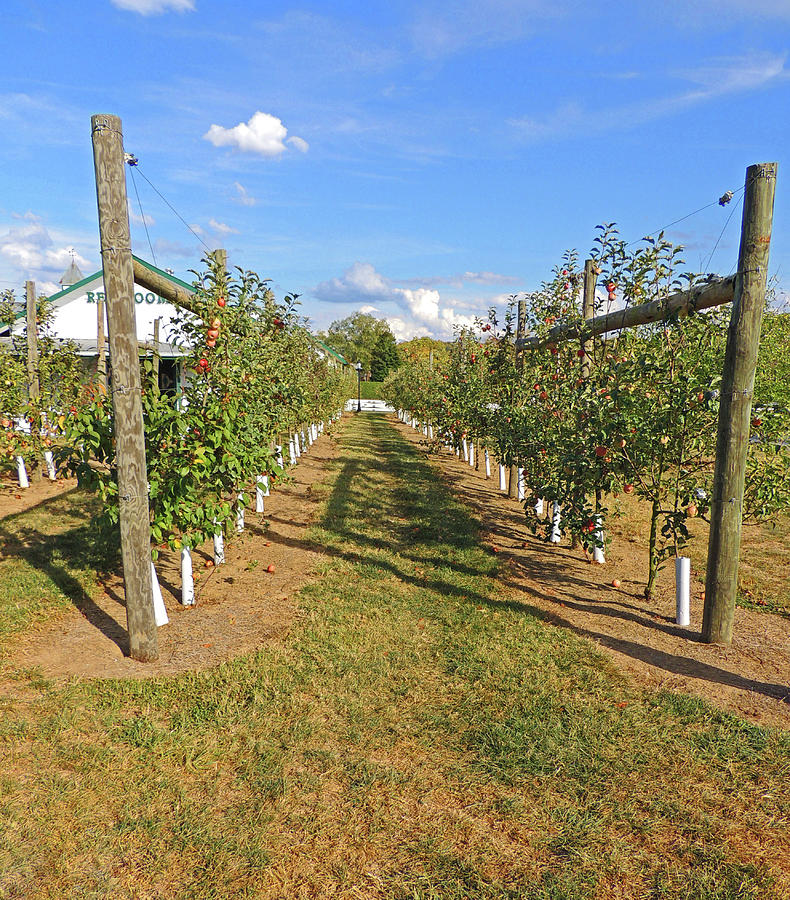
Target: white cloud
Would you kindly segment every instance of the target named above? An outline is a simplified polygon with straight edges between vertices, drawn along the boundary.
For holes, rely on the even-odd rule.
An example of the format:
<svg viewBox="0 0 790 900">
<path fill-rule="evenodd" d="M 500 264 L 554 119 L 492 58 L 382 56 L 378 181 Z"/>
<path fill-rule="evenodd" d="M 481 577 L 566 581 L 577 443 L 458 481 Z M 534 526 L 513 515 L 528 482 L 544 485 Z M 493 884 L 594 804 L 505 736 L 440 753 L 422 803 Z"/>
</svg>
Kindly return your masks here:
<svg viewBox="0 0 790 900">
<path fill-rule="evenodd" d="M 254 154 L 271 158 L 277 157 L 286 152 L 286 140 L 302 152 L 306 152 L 308 148 L 307 142 L 294 136 L 287 138 L 288 131 L 279 118 L 257 110 L 247 123 L 242 122 L 231 128 L 226 128 L 213 123 L 203 138 L 218 147 L 229 146 L 241 152 Z"/>
<path fill-rule="evenodd" d="M 233 185 L 237 192 L 237 195 L 234 200 L 244 206 L 253 206 L 257 204 L 257 199 L 249 194 L 246 188 L 236 180 Z"/>
<path fill-rule="evenodd" d="M 648 122 L 674 114 L 712 100 L 732 94 L 758 89 L 789 78 L 790 74 L 785 68 L 787 54 L 754 53 L 735 58 L 721 58 L 695 68 L 673 73 L 696 86 L 689 90 L 669 96 L 616 107 L 588 110 L 573 102 L 564 103 L 543 120 L 529 117 L 511 120 L 510 124 L 527 140 L 534 142 L 565 136 L 598 133 L 615 129 L 633 128 Z"/>
<path fill-rule="evenodd" d="M 16 267 L 25 278 L 33 277 L 37 280 L 52 280 L 53 275 L 59 277 L 71 262 L 72 252 L 70 246 L 55 246 L 55 242 L 46 227 L 37 216 L 29 213 L 21 217 L 25 224 L 9 228 L 5 234 L 0 235 L 0 258 L 6 260 L 9 265 Z M 86 275 L 92 267 L 90 261 L 76 251 L 73 258 Z"/>
<path fill-rule="evenodd" d="M 307 152 L 309 148 L 308 142 L 301 138 L 296 136 L 288 137 L 286 142 L 290 144 L 294 147 L 299 151 L 303 153 Z"/>
<path fill-rule="evenodd" d="M 371 305 L 365 305 L 359 308 L 359 312 L 366 314 L 371 314 L 375 312 L 379 312 L 380 311 L 378 307 Z"/>
<path fill-rule="evenodd" d="M 136 12 L 144 16 L 160 14 L 169 11 L 183 12 L 194 11 L 195 7 L 194 0 L 111 0 L 112 4 L 118 8 L 127 11 Z"/>
<path fill-rule="evenodd" d="M 397 339 L 404 339 L 425 334 L 444 339 L 452 337 L 455 328 L 474 325 L 474 315 L 464 315 L 457 312 L 455 305 L 451 305 L 443 300 L 439 291 L 429 287 L 407 288 L 395 286 L 391 280 L 382 275 L 369 263 L 356 262 L 340 277 L 319 284 L 312 292 L 319 300 L 332 302 L 353 303 L 368 301 L 361 309 L 382 311 L 370 302 L 395 306 L 400 312 L 386 317 Z M 481 303 L 479 307 L 481 314 L 487 304 Z"/>
<path fill-rule="evenodd" d="M 239 231 L 224 223 L 218 221 L 213 218 L 211 218 L 208 223 L 210 228 L 214 231 L 222 235 L 237 234 L 239 233 Z"/>
</svg>

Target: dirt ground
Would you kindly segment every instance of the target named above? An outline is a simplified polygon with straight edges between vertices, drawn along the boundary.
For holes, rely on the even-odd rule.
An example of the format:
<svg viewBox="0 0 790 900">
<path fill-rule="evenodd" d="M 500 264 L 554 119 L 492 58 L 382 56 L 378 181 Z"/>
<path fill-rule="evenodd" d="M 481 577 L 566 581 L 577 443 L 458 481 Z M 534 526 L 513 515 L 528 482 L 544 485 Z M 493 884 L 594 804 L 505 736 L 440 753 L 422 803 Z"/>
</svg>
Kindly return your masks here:
<svg viewBox="0 0 790 900">
<path fill-rule="evenodd" d="M 292 471 L 291 481 L 278 486 L 265 501 L 263 516 L 247 510 L 245 533 L 226 544 L 226 563 L 213 569 L 204 566 L 213 556 L 211 543 L 207 543 L 192 554 L 197 602 L 192 608 L 180 605 L 180 554 L 168 551 L 160 556 L 156 567 L 170 623 L 159 628 L 159 661 L 143 665 L 129 658 L 122 578 L 116 574 L 102 581 L 103 592 L 92 599 L 78 600 L 75 608 L 18 639 L 6 664 L 6 671 L 38 669 L 47 678 L 81 677 L 140 678 L 164 676 L 208 667 L 257 648 L 286 631 L 297 612 L 291 596 L 314 569 L 321 555 L 305 541 L 305 534 L 316 513 L 318 502 L 312 495 L 312 485 L 324 479 L 328 462 L 337 455 L 336 439 L 323 434 Z M 66 481 L 33 485 L 21 498 L 0 496 L 2 515 L 27 509 L 75 484 Z M 270 563 L 276 567 L 274 573 L 266 572 Z"/>
<path fill-rule="evenodd" d="M 45 477 L 32 481 L 28 489 L 20 489 L 16 476 L 5 474 L 0 477 L 0 518 L 26 511 L 77 486 L 76 479 L 59 478 L 54 482 Z"/>
<path fill-rule="evenodd" d="M 667 567 L 660 575 L 656 600 L 646 601 L 643 594 L 647 560 L 646 541 L 614 537 L 604 566 L 588 563 L 581 550 L 572 550 L 568 542 L 553 546 L 529 533 L 521 504 L 499 492 L 497 471 L 492 467 L 492 480 L 486 480 L 482 463 L 478 472 L 447 450 L 427 456 L 439 465 L 443 478 L 456 495 L 469 504 L 484 527 L 484 540 L 497 547 L 507 569 L 503 581 L 523 594 L 523 601 L 546 620 L 593 641 L 614 659 L 615 664 L 647 689 L 663 689 L 695 694 L 722 708 L 759 724 L 790 727 L 790 629 L 787 618 L 737 607 L 732 646 L 726 647 L 701 643 L 704 572 L 692 572 L 691 627 L 675 626 L 674 567 Z M 391 416 L 399 431 L 413 443 L 422 444 L 424 436 Z M 618 589 L 612 586 L 613 579 L 621 581 Z"/>
</svg>

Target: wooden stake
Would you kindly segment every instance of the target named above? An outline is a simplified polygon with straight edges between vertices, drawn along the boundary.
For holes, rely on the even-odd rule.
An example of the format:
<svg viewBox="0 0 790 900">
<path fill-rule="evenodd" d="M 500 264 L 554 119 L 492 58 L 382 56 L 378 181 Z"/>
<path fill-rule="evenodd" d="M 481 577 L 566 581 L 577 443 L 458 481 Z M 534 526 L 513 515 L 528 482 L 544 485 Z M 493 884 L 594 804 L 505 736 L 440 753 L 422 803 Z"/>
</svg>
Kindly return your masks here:
<svg viewBox="0 0 790 900">
<path fill-rule="evenodd" d="M 593 259 L 586 259 L 584 269 L 583 306 L 583 317 L 586 321 L 594 318 L 594 302 L 597 277 L 595 272 Z M 582 379 L 589 380 L 591 372 L 591 366 L 592 342 L 588 334 L 586 338 L 582 343 L 582 348 L 585 354 L 582 363 Z"/>
<path fill-rule="evenodd" d="M 750 166 L 747 170 L 738 268 L 722 378 L 711 516 L 702 636 L 705 643 L 731 643 L 736 598 L 746 461 L 749 439 L 752 398 L 766 288 L 777 168 L 776 162 Z"/>
<path fill-rule="evenodd" d="M 106 345 L 106 334 L 105 330 L 106 312 L 105 300 L 99 298 L 97 301 L 97 348 L 98 352 L 97 363 L 97 380 L 99 385 L 104 388 L 105 392 L 107 388 L 107 368 Z"/>
<path fill-rule="evenodd" d="M 40 397 L 40 386 L 38 372 L 38 356 L 37 337 L 35 281 L 26 281 L 25 285 L 26 293 L 26 322 L 27 356 L 28 394 L 30 400 L 35 402 Z"/>
<path fill-rule="evenodd" d="M 517 315 L 516 346 L 516 368 L 518 375 L 518 380 L 520 381 L 524 366 L 524 353 L 521 343 L 524 339 L 526 331 L 526 299 L 518 300 Z M 519 482 L 518 465 L 518 460 L 510 466 L 508 489 L 508 498 L 518 499 Z"/>
<path fill-rule="evenodd" d="M 112 370 L 112 386 L 120 515 L 120 529 L 130 654 L 133 659 L 145 662 L 158 659 L 158 646 L 151 577 L 150 530 L 139 362 L 134 309 L 134 285 L 124 165 L 123 139 L 120 118 L 112 115 L 94 115 L 91 120 L 100 235 Z"/>
<path fill-rule="evenodd" d="M 159 389 L 160 357 L 159 343 L 160 339 L 160 326 L 161 318 L 157 317 L 154 321 L 153 326 L 153 378 L 155 389 L 158 393 Z"/>
<path fill-rule="evenodd" d="M 35 287 L 35 281 L 26 281 L 25 285 L 26 295 L 26 320 L 28 397 L 32 404 L 36 406 L 40 395 L 40 384 L 38 372 L 37 319 Z M 31 480 L 37 481 L 44 477 L 40 467 L 34 463 L 31 467 L 29 474 Z M 31 431 L 40 428 L 40 421 L 35 418 L 31 423 Z"/>
</svg>

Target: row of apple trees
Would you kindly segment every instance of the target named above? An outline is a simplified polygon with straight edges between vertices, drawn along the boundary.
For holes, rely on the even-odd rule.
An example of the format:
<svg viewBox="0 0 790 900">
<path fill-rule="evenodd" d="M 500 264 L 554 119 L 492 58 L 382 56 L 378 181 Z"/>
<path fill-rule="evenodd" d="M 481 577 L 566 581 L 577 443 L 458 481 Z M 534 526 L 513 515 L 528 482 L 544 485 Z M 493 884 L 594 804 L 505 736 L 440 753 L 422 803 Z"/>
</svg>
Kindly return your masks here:
<svg viewBox="0 0 790 900">
<path fill-rule="evenodd" d="M 384 384 L 387 400 L 433 426 L 436 437 L 457 446 L 464 438 L 488 449 L 503 465 L 523 467 L 526 486 L 525 508 L 531 529 L 548 537 L 551 522 L 537 518 L 533 510 L 539 498 L 561 505 L 561 531 L 588 552 L 606 543 L 605 524 L 611 498 L 622 492 L 636 494 L 650 505 L 649 564 L 645 595 L 652 596 L 659 567 L 689 540 L 688 519 L 709 513 L 715 450 L 719 392 L 730 306 L 615 332 L 581 344 L 577 339 L 551 344 L 548 332 L 558 324 L 580 324 L 583 275 L 575 252 L 569 252 L 541 289 L 527 296 L 527 333 L 541 339 L 532 350 L 514 351 L 514 302 L 500 323 L 492 309 L 488 321 L 458 333 L 447 363 L 432 368 L 414 360 L 401 368 Z M 787 312 L 766 311 L 760 370 L 756 381 L 744 516 L 762 520 L 790 505 L 790 402 L 788 380 L 776 375 L 776 359 L 786 360 L 790 348 Z M 597 280 L 595 314 L 662 298 L 699 280 L 681 271 L 680 249 L 659 236 L 631 248 L 620 239 L 614 225 L 600 226 L 592 256 Z"/>
<path fill-rule="evenodd" d="M 142 357 L 142 395 L 153 553 L 165 548 L 195 547 L 210 536 L 231 531 L 239 509 L 249 505 L 257 476 L 268 475 L 271 484 L 284 475 L 279 448 L 284 442 L 287 463 L 289 436 L 337 416 L 356 381 L 331 365 L 319 351 L 296 308 L 296 297 L 287 296 L 280 303 L 257 274 L 240 270 L 230 272 L 211 255 L 204 260 L 206 270 L 197 274 L 190 311 L 182 310 L 175 324 L 176 340 L 186 354 L 183 361 L 187 375 L 178 396 L 159 391 L 153 358 Z M 58 465 L 77 477 L 79 484 L 98 493 L 106 522 L 117 523 L 119 512 L 111 395 L 101 384 L 94 381 L 78 384 L 76 397 L 63 399 L 49 409 L 47 434 L 53 437 Z"/>
<path fill-rule="evenodd" d="M 38 395 L 31 397 L 28 386 L 28 372 L 26 362 L 27 342 L 25 333 L 0 348 L 0 473 L 17 469 L 17 459 L 22 458 L 28 472 L 32 472 L 43 463 L 43 454 L 52 448 L 58 429 L 57 416 L 77 402 L 86 375 L 74 343 L 58 341 L 51 333 L 52 313 L 46 298 L 40 297 L 36 304 L 37 357 L 34 372 L 38 385 Z M 5 290 L 0 297 L 0 326 L 10 326 L 15 323 L 20 306 L 12 290 Z"/>
</svg>

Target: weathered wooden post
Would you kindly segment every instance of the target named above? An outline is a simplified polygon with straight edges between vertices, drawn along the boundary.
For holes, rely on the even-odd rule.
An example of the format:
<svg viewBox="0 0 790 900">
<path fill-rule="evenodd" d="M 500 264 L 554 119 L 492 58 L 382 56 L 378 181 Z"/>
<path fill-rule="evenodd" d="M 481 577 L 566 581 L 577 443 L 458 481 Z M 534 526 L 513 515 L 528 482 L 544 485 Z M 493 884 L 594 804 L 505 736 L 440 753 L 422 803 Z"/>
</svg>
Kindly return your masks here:
<svg viewBox="0 0 790 900">
<path fill-rule="evenodd" d="M 517 315 L 516 346 L 516 370 L 518 374 L 518 381 L 523 373 L 524 363 L 524 351 L 523 346 L 518 342 L 523 341 L 526 331 L 526 299 L 518 300 Z M 510 467 L 508 489 L 508 496 L 514 499 L 518 498 L 518 485 L 519 481 L 518 462 L 514 461 Z"/>
<path fill-rule="evenodd" d="M 106 392 L 107 386 L 107 368 L 106 345 L 105 320 L 106 320 L 105 301 L 100 296 L 97 300 L 97 382 Z"/>
<path fill-rule="evenodd" d="M 750 166 L 747 170 L 738 265 L 721 387 L 706 580 L 702 635 L 705 642 L 730 644 L 731 640 L 736 599 L 746 460 L 749 439 L 752 397 L 767 279 L 777 167 L 776 162 Z"/>
<path fill-rule="evenodd" d="M 120 117 L 100 114 L 91 119 L 100 236 L 112 372 L 112 390 L 120 514 L 120 531 L 130 656 L 137 661 L 152 661 L 158 658 L 158 643 L 152 592 L 149 515 L 139 362 L 134 307 L 134 284 L 125 178 L 123 140 Z"/>
<path fill-rule="evenodd" d="M 155 391 L 159 393 L 160 353 L 159 343 L 160 341 L 160 328 L 161 318 L 159 317 L 154 320 L 153 327 L 153 358 L 152 362 L 153 374 L 153 382 Z"/>
<path fill-rule="evenodd" d="M 35 281 L 26 281 L 25 285 L 26 297 L 26 321 L 28 398 L 35 406 L 40 396 L 40 384 L 38 372 L 37 316 L 35 289 Z M 38 480 L 42 474 L 39 466 L 33 465 L 29 474 L 34 480 Z M 31 431 L 40 428 L 40 421 L 32 421 L 31 426 Z"/>
</svg>

